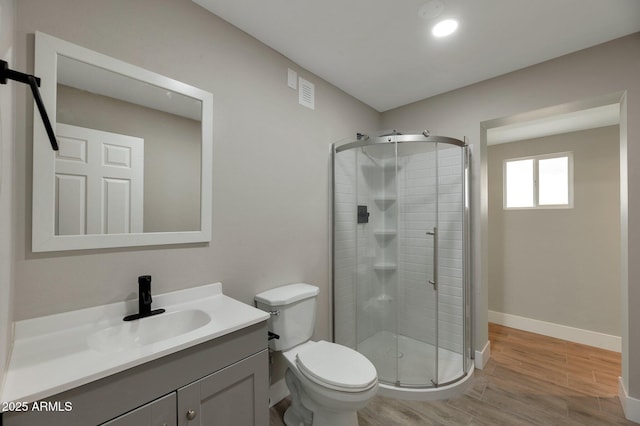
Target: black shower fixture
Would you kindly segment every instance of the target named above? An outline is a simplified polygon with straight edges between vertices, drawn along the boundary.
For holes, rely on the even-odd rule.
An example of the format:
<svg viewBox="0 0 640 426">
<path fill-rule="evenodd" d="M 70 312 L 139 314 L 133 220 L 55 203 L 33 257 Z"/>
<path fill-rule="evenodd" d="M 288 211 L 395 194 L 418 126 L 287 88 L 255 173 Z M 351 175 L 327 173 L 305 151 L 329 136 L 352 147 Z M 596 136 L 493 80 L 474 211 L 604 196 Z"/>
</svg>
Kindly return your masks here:
<svg viewBox="0 0 640 426">
<path fill-rule="evenodd" d="M 357 223 L 360 224 L 368 223 L 369 221 L 369 217 L 370 213 L 368 211 L 368 207 L 365 205 L 358 205 L 357 208 Z"/>
</svg>

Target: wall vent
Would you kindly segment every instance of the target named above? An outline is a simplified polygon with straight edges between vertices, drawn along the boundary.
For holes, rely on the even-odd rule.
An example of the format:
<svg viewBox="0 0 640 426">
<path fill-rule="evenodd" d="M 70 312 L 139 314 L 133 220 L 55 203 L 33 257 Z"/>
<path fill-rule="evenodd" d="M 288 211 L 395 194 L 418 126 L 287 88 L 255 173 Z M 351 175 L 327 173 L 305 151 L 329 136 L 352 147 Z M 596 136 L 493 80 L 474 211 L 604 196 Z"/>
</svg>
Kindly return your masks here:
<svg viewBox="0 0 640 426">
<path fill-rule="evenodd" d="M 299 104 L 311 109 L 315 109 L 315 88 L 314 84 L 300 77 L 298 83 L 299 89 Z"/>
</svg>

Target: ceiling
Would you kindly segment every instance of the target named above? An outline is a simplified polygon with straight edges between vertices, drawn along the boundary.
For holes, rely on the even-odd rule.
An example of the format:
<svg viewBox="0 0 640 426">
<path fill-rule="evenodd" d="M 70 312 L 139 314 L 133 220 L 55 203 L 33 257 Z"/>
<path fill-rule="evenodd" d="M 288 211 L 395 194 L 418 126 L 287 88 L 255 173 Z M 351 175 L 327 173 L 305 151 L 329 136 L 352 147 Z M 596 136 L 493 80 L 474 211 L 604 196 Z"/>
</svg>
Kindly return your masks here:
<svg viewBox="0 0 640 426">
<path fill-rule="evenodd" d="M 516 70 L 620 37 L 640 30 L 640 0 L 324 0 L 320 1 L 304 0 L 192 0 L 261 41 L 306 69 L 381 112 Z M 447 38 L 435 39 L 430 32 L 436 21 L 451 17 L 459 21 L 458 31 Z"/>
</svg>

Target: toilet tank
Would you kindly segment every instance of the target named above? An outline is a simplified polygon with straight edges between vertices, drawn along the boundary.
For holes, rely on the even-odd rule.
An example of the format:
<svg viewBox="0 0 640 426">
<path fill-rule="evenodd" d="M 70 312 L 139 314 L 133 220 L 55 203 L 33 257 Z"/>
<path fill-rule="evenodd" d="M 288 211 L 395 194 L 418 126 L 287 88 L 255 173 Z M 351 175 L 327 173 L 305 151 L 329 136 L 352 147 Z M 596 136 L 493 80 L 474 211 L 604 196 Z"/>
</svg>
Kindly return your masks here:
<svg viewBox="0 0 640 426">
<path fill-rule="evenodd" d="M 273 339 L 269 341 L 269 347 L 276 351 L 284 351 L 307 341 L 311 338 L 314 330 L 317 303 L 318 287 L 302 283 L 281 286 L 261 293 L 255 296 L 255 303 L 257 308 L 271 313 L 268 323 L 268 330 L 280 336 L 280 339 Z"/>
</svg>

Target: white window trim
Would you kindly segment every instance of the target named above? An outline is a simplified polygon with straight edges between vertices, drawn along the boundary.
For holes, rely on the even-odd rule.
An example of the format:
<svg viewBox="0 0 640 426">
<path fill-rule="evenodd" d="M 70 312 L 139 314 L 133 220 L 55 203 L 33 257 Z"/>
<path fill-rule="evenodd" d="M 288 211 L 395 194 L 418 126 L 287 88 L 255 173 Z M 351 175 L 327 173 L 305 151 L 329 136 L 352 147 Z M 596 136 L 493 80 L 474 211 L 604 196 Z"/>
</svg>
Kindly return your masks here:
<svg viewBox="0 0 640 426">
<path fill-rule="evenodd" d="M 551 209 L 569 209 L 573 208 L 574 202 L 574 183 L 573 160 L 573 152 L 561 152 L 557 153 L 506 159 L 503 162 L 503 210 L 528 210 Z M 555 158 L 568 157 L 568 204 L 544 205 L 539 205 L 538 200 L 539 196 L 538 175 L 538 164 L 539 160 Z M 530 159 L 534 160 L 533 175 L 533 183 L 534 187 L 533 196 L 533 206 L 529 207 L 507 207 L 507 175 L 506 173 L 507 163 L 517 161 L 528 160 Z"/>
</svg>

